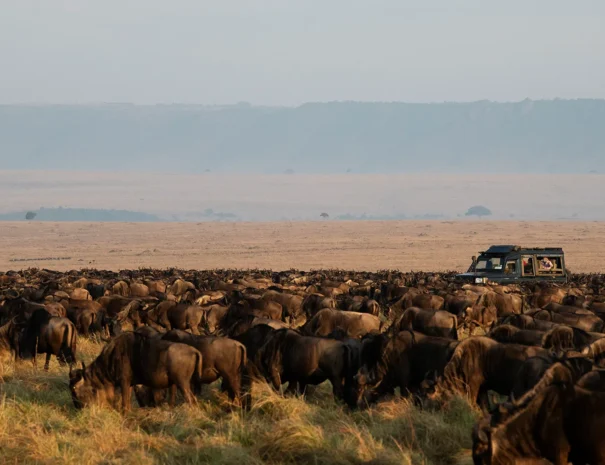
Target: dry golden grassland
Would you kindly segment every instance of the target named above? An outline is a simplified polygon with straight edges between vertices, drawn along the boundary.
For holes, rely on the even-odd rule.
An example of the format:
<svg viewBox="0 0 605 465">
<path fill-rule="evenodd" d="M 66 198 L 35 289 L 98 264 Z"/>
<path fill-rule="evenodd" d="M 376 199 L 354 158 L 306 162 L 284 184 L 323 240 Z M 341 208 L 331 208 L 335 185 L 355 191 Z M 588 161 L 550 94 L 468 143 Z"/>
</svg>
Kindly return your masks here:
<svg viewBox="0 0 605 465">
<path fill-rule="evenodd" d="M 142 267 L 200 269 L 220 268 L 313 269 L 337 268 L 355 270 L 399 269 L 403 271 L 467 270 L 472 255 L 494 244 L 514 244 L 532 246 L 560 246 L 564 248 L 568 267 L 574 272 L 605 272 L 605 222 L 528 222 L 483 220 L 479 221 L 333 221 L 254 223 L 80 223 L 0 222 L 0 270 L 19 269 L 33 267 L 65 270 L 89 267 L 117 270 Z M 55 260 L 36 260 L 49 257 Z"/>
<path fill-rule="evenodd" d="M 325 464 L 428 464 L 469 463 L 470 431 L 477 415 L 463 399 L 457 399 L 441 411 L 421 410 L 408 401 L 400 398 L 387 400 L 368 410 L 353 412 L 333 400 L 329 383 L 321 385 L 304 399 L 279 395 L 265 385 L 254 385 L 252 410 L 246 413 L 229 407 L 217 385 L 209 386 L 199 407 L 180 406 L 151 409 L 135 408 L 125 415 L 108 408 L 74 409 L 67 385 L 68 368 L 62 367 L 53 359 L 49 373 L 42 370 L 43 360 L 38 360 L 39 368 L 35 370 L 30 362 L 21 362 L 15 367 L 11 361 L 3 364 L 4 383 L 0 385 L 0 463 L 39 464 L 186 464 L 209 463 L 217 464 L 294 463 Z M 100 352 L 102 345 L 80 338 L 78 342 L 79 356 L 88 363 Z"/>
</svg>

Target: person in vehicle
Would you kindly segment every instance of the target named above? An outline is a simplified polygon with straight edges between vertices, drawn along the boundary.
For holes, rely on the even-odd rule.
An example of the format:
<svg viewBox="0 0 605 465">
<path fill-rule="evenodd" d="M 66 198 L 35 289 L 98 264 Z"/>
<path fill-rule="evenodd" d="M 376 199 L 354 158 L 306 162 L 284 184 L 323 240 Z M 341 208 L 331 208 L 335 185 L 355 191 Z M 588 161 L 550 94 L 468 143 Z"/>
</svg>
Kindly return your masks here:
<svg viewBox="0 0 605 465">
<path fill-rule="evenodd" d="M 540 262 L 540 266 L 542 270 L 546 271 L 550 271 L 554 268 L 554 264 L 550 261 L 548 257 L 543 257 Z"/>
</svg>

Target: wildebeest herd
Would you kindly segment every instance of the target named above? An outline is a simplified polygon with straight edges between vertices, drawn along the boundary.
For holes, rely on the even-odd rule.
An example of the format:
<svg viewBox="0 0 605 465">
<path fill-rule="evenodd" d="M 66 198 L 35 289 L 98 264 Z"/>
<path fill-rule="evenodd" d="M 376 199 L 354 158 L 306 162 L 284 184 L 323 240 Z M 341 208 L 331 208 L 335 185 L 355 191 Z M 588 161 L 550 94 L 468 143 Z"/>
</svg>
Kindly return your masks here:
<svg viewBox="0 0 605 465">
<path fill-rule="evenodd" d="M 286 395 L 304 395 L 308 386 L 330 381 L 335 399 L 352 409 L 363 408 L 389 395 L 409 396 L 423 408 L 435 408 L 454 396 L 466 396 L 483 414 L 472 432 L 475 464 L 510 464 L 546 460 L 556 464 L 605 464 L 605 443 L 602 439 L 605 420 L 605 275 L 574 275 L 566 286 L 539 284 L 499 286 L 461 284 L 452 273 L 348 272 L 338 270 L 305 272 L 235 271 L 225 270 L 197 271 L 144 269 L 118 272 L 86 270 L 63 273 L 35 269 L 0 274 L 0 351 L 17 359 L 35 359 L 38 354 L 46 354 L 46 369 L 53 355 L 69 367 L 69 389 L 77 409 L 95 403 L 130 409 L 133 389 L 138 405 L 148 407 L 177 402 L 179 397 L 189 404 L 198 404 L 202 385 L 219 381 L 235 408 L 249 409 L 253 383 L 268 383 L 278 391 L 287 383 Z M 106 342 L 99 356 L 87 366 L 78 363 L 77 334 Z"/>
</svg>

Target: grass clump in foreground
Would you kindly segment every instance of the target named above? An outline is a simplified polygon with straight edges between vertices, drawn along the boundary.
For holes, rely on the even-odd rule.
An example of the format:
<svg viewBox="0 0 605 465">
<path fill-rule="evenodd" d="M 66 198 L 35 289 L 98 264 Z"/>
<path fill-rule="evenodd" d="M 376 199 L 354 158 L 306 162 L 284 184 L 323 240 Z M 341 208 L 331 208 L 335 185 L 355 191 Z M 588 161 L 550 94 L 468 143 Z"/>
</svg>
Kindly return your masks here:
<svg viewBox="0 0 605 465">
<path fill-rule="evenodd" d="M 305 399 L 280 396 L 265 385 L 254 385 L 252 410 L 246 413 L 228 407 L 224 396 L 211 387 L 198 407 L 180 406 L 174 408 L 136 409 L 125 415 L 107 408 L 74 409 L 67 385 L 68 369 L 53 362 L 49 372 L 45 373 L 39 360 L 39 369 L 35 371 L 30 363 L 4 364 L 4 384 L 0 384 L 0 463 L 139 464 L 186 464 L 209 463 L 224 464 L 291 463 L 334 464 L 443 464 L 466 463 L 463 459 L 471 445 L 470 432 L 477 415 L 463 399 L 457 399 L 440 411 L 421 410 L 405 399 L 388 400 L 364 411 L 352 412 L 333 400 L 329 383 L 320 386 Z M 100 345 L 81 339 L 78 343 L 80 356 L 88 363 L 101 351 Z"/>
</svg>

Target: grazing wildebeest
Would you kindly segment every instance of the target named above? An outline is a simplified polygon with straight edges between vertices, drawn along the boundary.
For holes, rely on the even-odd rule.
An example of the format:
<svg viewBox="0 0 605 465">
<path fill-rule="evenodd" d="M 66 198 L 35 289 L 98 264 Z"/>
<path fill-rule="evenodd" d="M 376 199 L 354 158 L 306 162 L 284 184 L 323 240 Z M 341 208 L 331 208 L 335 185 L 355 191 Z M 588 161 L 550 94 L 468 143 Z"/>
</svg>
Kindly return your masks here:
<svg viewBox="0 0 605 465">
<path fill-rule="evenodd" d="M 192 389 L 197 390 L 202 376 L 202 354 L 196 349 L 186 344 L 168 342 L 157 338 L 149 338 L 137 333 L 127 332 L 120 335 L 110 341 L 104 348 L 99 356 L 88 367 L 70 372 L 70 388 L 75 407 L 81 408 L 94 402 L 113 402 L 116 388 L 120 388 L 122 396 L 122 409 L 127 412 L 130 408 L 132 386 L 142 385 L 155 389 L 171 389 L 171 403 L 174 403 L 177 388 L 183 395 L 186 401 L 191 404 L 196 402 Z"/>
<path fill-rule="evenodd" d="M 409 350 L 415 342 L 413 331 L 404 330 L 393 336 L 386 333 L 369 335 L 362 342 L 360 358 L 360 367 L 353 380 L 347 395 L 347 402 L 352 407 L 356 407 L 366 391 L 371 390 L 369 402 L 375 400 L 381 396 L 393 393 L 398 386 L 403 396 L 407 393 L 411 369 L 409 357 Z"/>
<path fill-rule="evenodd" d="M 256 360 L 256 365 L 267 379 L 271 381 L 275 389 L 279 389 L 283 383 L 289 382 L 288 392 L 304 394 L 307 384 L 315 385 L 330 380 L 335 398 L 342 399 L 346 390 L 345 383 L 349 375 L 349 364 L 350 356 L 348 347 L 340 341 L 326 338 L 304 336 L 296 331 L 288 329 L 281 329 L 270 334 L 266 343 L 257 351 Z"/>
<path fill-rule="evenodd" d="M 487 404 L 487 392 L 491 390 L 503 395 L 509 395 L 512 390 L 516 375 L 524 361 L 531 357 L 541 355 L 548 356 L 548 351 L 543 348 L 513 344 L 503 344 L 486 337 L 473 336 L 463 341 L 457 346 L 451 359 L 445 367 L 443 376 L 436 385 L 436 391 L 430 397 L 435 398 L 451 395 L 456 393 L 469 396 L 470 400 L 486 408 Z"/>
</svg>

